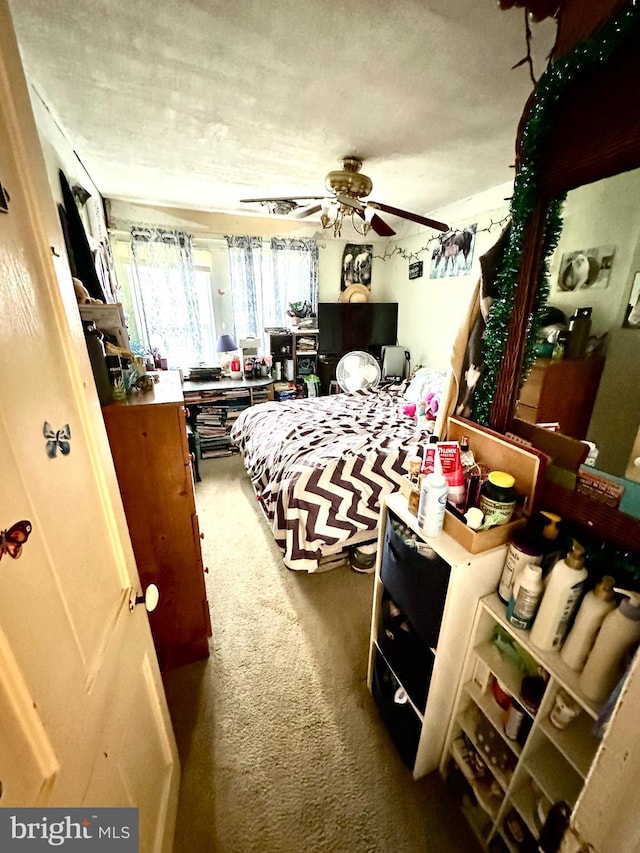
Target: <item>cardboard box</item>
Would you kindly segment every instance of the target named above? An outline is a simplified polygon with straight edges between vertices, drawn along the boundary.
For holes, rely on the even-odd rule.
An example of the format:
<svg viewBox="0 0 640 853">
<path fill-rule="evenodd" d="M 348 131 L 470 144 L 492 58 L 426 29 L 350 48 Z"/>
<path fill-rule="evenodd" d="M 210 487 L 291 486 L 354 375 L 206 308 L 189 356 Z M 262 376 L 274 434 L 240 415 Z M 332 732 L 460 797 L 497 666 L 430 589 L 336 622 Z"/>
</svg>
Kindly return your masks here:
<svg viewBox="0 0 640 853">
<path fill-rule="evenodd" d="M 490 468 L 510 473 L 515 479 L 515 488 L 518 499 L 517 514 L 509 523 L 478 532 L 471 529 L 449 512 L 445 511 L 444 530 L 470 552 L 475 554 L 498 546 L 510 541 L 515 531 L 525 525 L 528 517 L 536 510 L 541 485 L 543 481 L 546 456 L 535 449 L 524 447 L 501 434 L 462 418 L 450 417 L 448 421 L 447 439 L 459 441 L 466 435 L 477 462 Z"/>
</svg>

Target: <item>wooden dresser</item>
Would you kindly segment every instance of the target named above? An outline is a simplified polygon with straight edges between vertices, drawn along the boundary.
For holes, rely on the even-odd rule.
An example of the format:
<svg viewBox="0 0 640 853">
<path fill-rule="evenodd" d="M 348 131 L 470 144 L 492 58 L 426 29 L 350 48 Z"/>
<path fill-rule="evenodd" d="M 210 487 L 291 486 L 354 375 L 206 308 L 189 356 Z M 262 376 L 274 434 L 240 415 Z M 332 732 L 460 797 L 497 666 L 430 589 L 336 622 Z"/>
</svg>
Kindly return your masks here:
<svg viewBox="0 0 640 853">
<path fill-rule="evenodd" d="M 568 360 L 537 359 L 534 364 L 522 388 L 516 409 L 516 416 L 522 420 L 532 423 L 559 422 L 562 434 L 581 440 L 585 438 L 589 424 L 604 364 L 604 359 L 596 357 Z"/>
<path fill-rule="evenodd" d="M 103 413 L 138 569 L 143 590 L 152 582 L 157 585 L 161 596 L 156 610 L 149 614 L 151 629 L 161 669 L 167 669 L 208 657 L 208 637 L 212 633 L 205 585 L 193 480 L 186 430 L 186 420 L 182 388 L 177 370 L 160 373 L 160 380 L 149 394 L 133 393 L 127 400 L 115 402 L 103 408 Z"/>
</svg>

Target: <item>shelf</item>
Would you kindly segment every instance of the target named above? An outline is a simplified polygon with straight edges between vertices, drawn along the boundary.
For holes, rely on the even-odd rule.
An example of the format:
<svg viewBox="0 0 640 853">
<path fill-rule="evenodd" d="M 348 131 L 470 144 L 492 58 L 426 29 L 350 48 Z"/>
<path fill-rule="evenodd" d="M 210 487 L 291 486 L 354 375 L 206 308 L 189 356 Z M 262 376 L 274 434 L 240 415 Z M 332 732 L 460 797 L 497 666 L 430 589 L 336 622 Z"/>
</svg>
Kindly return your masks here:
<svg viewBox="0 0 640 853">
<path fill-rule="evenodd" d="M 595 721 L 598 717 L 600 706 L 587 699 L 579 690 L 579 674 L 570 669 L 561 658 L 559 652 L 545 652 L 540 650 L 530 642 L 529 632 L 515 628 L 507 620 L 505 616 L 505 606 L 496 593 L 483 599 L 482 604 L 485 608 L 498 623 L 514 636 L 523 649 L 560 683 L 563 687 Z"/>
<path fill-rule="evenodd" d="M 458 723 L 461 729 L 467 736 L 481 757 L 487 768 L 504 792 L 507 790 L 511 779 L 512 771 L 504 771 L 489 762 L 478 740 L 476 731 L 480 716 L 475 706 L 469 706 L 458 719 Z"/>
<path fill-rule="evenodd" d="M 486 777 L 475 777 L 473 769 L 469 767 L 462 754 L 456 741 L 452 743 L 452 755 L 456 763 L 472 790 L 480 806 L 486 814 L 490 817 L 492 821 L 495 821 L 502 802 L 502 796 L 497 795 L 494 791 L 490 779 Z"/>
<path fill-rule="evenodd" d="M 531 833 L 537 838 L 539 833 L 534 818 L 537 799 L 531 783 L 531 777 L 524 777 L 514 788 L 509 797 L 511 802 Z"/>
<path fill-rule="evenodd" d="M 536 745 L 529 751 L 523 759 L 524 765 L 538 786 L 549 800 L 553 802 L 564 800 L 573 808 L 582 787 L 583 779 L 574 769 L 547 738 L 538 733 Z"/>
<path fill-rule="evenodd" d="M 504 658 L 498 649 L 492 641 L 484 641 L 475 648 L 475 653 L 486 665 L 495 676 L 503 683 L 510 694 L 515 697 L 519 696 L 523 675 L 522 671 L 514 664 L 510 661 Z"/>
<path fill-rule="evenodd" d="M 566 729 L 558 729 L 549 721 L 548 716 L 540 720 L 539 726 L 541 730 L 549 739 L 571 765 L 584 779 L 595 756 L 599 743 L 596 737 L 592 734 L 593 720 L 582 712 L 578 717 L 572 721 Z"/>
<path fill-rule="evenodd" d="M 518 742 L 507 737 L 504 730 L 504 724 L 505 712 L 497 703 L 491 692 L 483 692 L 475 682 L 467 682 L 464 688 L 471 699 L 493 726 L 504 742 L 514 754 L 517 758 L 521 755 L 522 748 Z"/>
<path fill-rule="evenodd" d="M 506 619 L 506 607 L 493 592 L 481 600 L 474 624 L 474 629 L 463 672 L 463 680 L 458 691 L 455 725 L 449 731 L 449 753 L 455 757 L 454 740 L 461 730 L 483 759 L 489 754 L 501 765 L 501 770 L 487 762 L 487 767 L 504 793 L 503 804 L 493 816 L 493 823 L 481 841 L 486 850 L 492 838 L 499 836 L 514 853 L 519 847 L 508 838 L 503 825 L 506 814 L 516 812 L 528 835 L 527 846 L 539 837 L 538 805 L 563 801 L 574 807 L 595 759 L 600 742 L 591 732 L 599 709 L 580 694 L 578 687 L 579 676 L 565 665 L 557 652 L 548 653 L 540 651 L 531 644 L 528 632 L 514 628 Z M 546 674 L 546 688 L 537 713 L 529 716 L 533 722 L 524 746 L 507 738 L 504 729 L 505 713 L 496 702 L 491 688 L 492 678 L 498 678 L 511 695 L 519 696 L 523 677 L 536 669 Z M 559 690 L 565 691 L 577 701 L 581 710 L 566 729 L 557 729 L 548 718 Z M 511 643 L 531 659 L 521 667 L 516 657 L 502 652 L 494 641 L 497 627 L 503 630 Z M 514 759 L 510 767 L 507 754 Z M 483 735 L 479 744 L 477 732 Z"/>
</svg>

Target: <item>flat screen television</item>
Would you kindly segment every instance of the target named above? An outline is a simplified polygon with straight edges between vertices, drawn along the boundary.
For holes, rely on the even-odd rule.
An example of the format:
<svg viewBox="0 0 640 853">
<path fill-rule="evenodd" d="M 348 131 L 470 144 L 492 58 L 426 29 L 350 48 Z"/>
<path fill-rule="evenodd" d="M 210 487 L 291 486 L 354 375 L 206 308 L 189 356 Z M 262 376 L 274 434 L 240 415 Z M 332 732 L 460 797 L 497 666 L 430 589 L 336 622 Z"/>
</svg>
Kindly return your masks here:
<svg viewBox="0 0 640 853">
<path fill-rule="evenodd" d="M 319 335 L 318 348 L 320 353 L 340 355 L 355 350 L 363 350 L 379 356 L 381 347 L 387 345 L 396 345 L 397 338 L 398 303 L 318 303 L 318 325 Z"/>
</svg>

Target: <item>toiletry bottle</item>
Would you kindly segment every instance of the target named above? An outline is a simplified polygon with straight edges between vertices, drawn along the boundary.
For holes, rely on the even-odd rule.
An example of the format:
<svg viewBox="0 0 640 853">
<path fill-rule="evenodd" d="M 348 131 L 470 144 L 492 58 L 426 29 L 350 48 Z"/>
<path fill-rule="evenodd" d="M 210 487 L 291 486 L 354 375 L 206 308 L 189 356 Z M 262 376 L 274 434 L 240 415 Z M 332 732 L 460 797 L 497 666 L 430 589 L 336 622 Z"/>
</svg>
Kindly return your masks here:
<svg viewBox="0 0 640 853">
<path fill-rule="evenodd" d="M 526 564 L 541 565 L 543 554 L 542 547 L 538 533 L 538 526 L 535 519 L 529 522 L 524 530 L 516 531 L 509 546 L 498 588 L 498 594 L 504 603 L 508 604 L 511 597 L 511 592 L 519 569 Z"/>
<path fill-rule="evenodd" d="M 551 570 L 541 602 L 531 632 L 531 642 L 541 650 L 560 650 L 572 616 L 581 595 L 588 573 L 584 566 L 584 548 L 574 539 L 573 549 L 565 558 L 557 561 Z"/>
<path fill-rule="evenodd" d="M 508 620 L 513 626 L 523 630 L 529 629 L 534 619 L 543 592 L 542 571 L 540 565 L 530 564 L 525 564 L 519 571 L 515 580 L 506 614 Z"/>
<path fill-rule="evenodd" d="M 492 517 L 492 524 L 504 524 L 510 522 L 516 504 L 515 479 L 510 473 L 499 471 L 491 471 L 481 488 L 479 506 L 485 515 Z"/>
<path fill-rule="evenodd" d="M 543 576 L 547 576 L 548 572 L 562 555 L 562 547 L 560 537 L 560 525 L 562 518 L 556 514 L 546 510 L 539 513 L 541 525 L 541 544 L 543 555 L 542 560 L 540 564 L 543 570 Z"/>
<path fill-rule="evenodd" d="M 427 475 L 425 474 L 433 473 L 435 469 L 434 465 L 435 461 L 436 449 L 439 439 L 437 435 L 433 434 L 429 436 L 428 443 L 424 449 L 421 473 Z"/>
<path fill-rule="evenodd" d="M 460 458 L 465 478 L 469 472 L 476 464 L 475 456 L 469 446 L 469 439 L 466 435 L 461 437 L 459 444 L 460 444 Z"/>
<path fill-rule="evenodd" d="M 440 473 L 430 473 L 423 478 L 420 495 L 420 500 L 418 512 L 418 522 L 426 536 L 438 536 L 442 533 L 448 490 L 448 485 L 445 477 Z"/>
<path fill-rule="evenodd" d="M 579 359 L 584 357 L 591 327 L 591 319 L 592 307 L 583 307 L 575 310 L 569 321 L 569 333 L 564 355 L 565 359 Z"/>
<path fill-rule="evenodd" d="M 592 591 L 586 593 L 578 611 L 576 618 L 560 654 L 562 659 L 573 671 L 580 672 L 583 668 L 605 618 L 615 608 L 614 587 L 615 579 L 611 576 L 604 576 Z"/>
<path fill-rule="evenodd" d="M 579 687 L 582 693 L 593 702 L 600 703 L 607 699 L 624 673 L 627 654 L 631 652 L 640 641 L 640 593 L 614 587 L 615 591 L 627 597 L 613 610 L 606 616 L 579 679 Z"/>
</svg>

